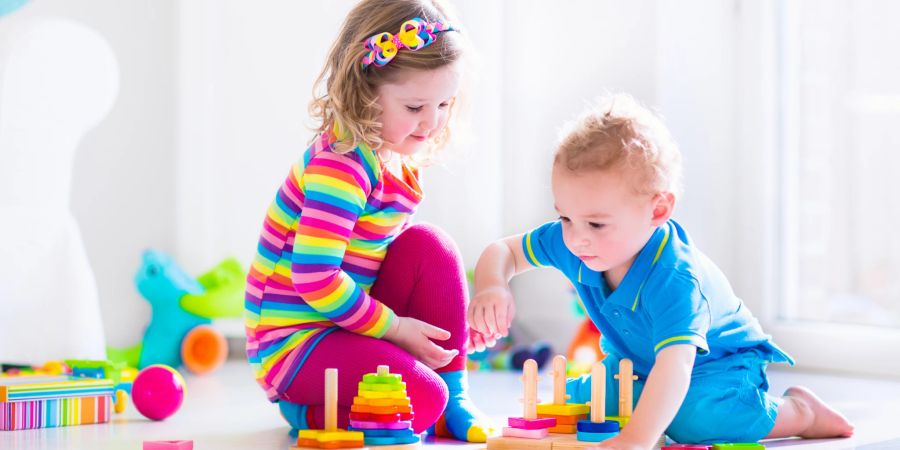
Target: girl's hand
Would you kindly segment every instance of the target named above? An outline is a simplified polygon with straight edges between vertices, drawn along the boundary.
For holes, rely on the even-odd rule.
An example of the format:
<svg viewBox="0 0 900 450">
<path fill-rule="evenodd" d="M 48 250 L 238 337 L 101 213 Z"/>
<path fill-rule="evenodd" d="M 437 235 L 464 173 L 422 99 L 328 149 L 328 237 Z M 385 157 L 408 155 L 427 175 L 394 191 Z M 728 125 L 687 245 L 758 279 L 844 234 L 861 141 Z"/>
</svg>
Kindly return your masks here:
<svg viewBox="0 0 900 450">
<path fill-rule="evenodd" d="M 508 286 L 486 288 L 476 293 L 469 305 L 467 313 L 467 319 L 471 328 L 486 337 L 490 336 L 494 339 L 508 335 L 510 326 L 515 313 L 515 308 L 512 293 Z"/>
<path fill-rule="evenodd" d="M 447 350 L 434 343 L 430 339 L 447 340 L 452 336 L 450 332 L 414 318 L 397 316 L 396 322 L 384 336 L 384 339 L 395 344 L 408 352 L 431 369 L 436 369 L 446 366 L 455 357 L 459 354 L 459 350 Z"/>
</svg>

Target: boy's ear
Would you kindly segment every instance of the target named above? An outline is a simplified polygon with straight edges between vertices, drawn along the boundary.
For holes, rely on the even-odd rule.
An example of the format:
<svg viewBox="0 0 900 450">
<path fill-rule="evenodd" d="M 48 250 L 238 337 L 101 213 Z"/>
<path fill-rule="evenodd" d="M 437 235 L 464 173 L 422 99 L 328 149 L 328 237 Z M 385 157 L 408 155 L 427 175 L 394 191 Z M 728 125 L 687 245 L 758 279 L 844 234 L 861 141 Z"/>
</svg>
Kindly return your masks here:
<svg viewBox="0 0 900 450">
<path fill-rule="evenodd" d="M 653 208 L 651 221 L 654 226 L 659 226 L 666 222 L 672 215 L 674 211 L 675 202 L 676 198 L 674 194 L 670 192 L 662 192 L 655 194 L 652 200 Z"/>
</svg>

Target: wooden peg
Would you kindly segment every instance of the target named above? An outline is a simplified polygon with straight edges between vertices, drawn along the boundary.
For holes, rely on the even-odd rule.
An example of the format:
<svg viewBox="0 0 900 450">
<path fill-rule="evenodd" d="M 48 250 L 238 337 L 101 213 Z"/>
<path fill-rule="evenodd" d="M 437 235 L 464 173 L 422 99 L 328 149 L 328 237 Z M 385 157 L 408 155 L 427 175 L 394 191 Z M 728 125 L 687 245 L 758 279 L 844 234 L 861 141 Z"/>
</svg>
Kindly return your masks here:
<svg viewBox="0 0 900 450">
<path fill-rule="evenodd" d="M 592 365 L 591 374 L 591 385 L 590 416 L 591 422 L 604 422 L 606 419 L 605 406 L 606 368 L 602 362 L 596 362 Z"/>
</svg>

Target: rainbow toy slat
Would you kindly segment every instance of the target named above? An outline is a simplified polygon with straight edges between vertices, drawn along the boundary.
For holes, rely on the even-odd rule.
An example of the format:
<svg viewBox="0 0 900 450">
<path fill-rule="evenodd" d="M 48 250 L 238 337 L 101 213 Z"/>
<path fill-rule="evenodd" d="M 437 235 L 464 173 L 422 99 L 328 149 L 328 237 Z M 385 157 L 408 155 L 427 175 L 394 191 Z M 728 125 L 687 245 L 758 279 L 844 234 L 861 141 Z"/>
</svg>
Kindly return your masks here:
<svg viewBox="0 0 900 450">
<path fill-rule="evenodd" d="M 44 382 L 36 382 L 26 379 L 19 379 L 13 378 L 0 380 L 0 402 L 14 402 L 30 400 L 39 400 L 78 397 L 109 395 L 113 394 L 114 381 L 107 379 L 80 379 L 59 380 Z"/>
<path fill-rule="evenodd" d="M 111 394 L 102 396 L 94 396 L 0 403 L 0 430 L 6 431 L 56 427 L 110 422 Z"/>
<path fill-rule="evenodd" d="M 363 381 L 358 384 L 359 389 L 350 413 L 350 429 L 363 432 L 364 436 L 364 444 L 373 446 L 388 445 L 419 444 L 419 437 L 413 433 L 411 422 L 413 413 L 406 390 L 406 385 L 399 374 L 390 374 L 388 365 L 377 366 L 377 373 L 364 375 Z"/>
<path fill-rule="evenodd" d="M 70 377 L 34 377 L 24 376 L 0 379 L 0 430 L 16 430 L 54 427 L 108 422 L 110 418 L 111 403 L 114 392 L 114 381 L 107 379 L 74 379 Z"/>
</svg>

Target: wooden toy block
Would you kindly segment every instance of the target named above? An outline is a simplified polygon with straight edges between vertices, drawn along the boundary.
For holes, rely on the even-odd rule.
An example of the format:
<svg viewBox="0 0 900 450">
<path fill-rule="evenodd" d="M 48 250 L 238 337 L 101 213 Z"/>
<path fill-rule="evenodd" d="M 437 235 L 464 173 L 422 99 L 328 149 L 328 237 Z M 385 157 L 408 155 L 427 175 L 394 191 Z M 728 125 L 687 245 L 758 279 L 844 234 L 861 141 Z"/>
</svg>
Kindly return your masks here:
<svg viewBox="0 0 900 450">
<path fill-rule="evenodd" d="M 359 396 L 368 399 L 403 399 L 407 397 L 407 394 L 405 390 L 396 390 L 392 391 L 359 391 Z"/>
<path fill-rule="evenodd" d="M 557 422 L 556 418 L 539 418 L 531 420 L 515 417 L 508 418 L 508 426 L 510 427 L 528 430 L 550 428 L 556 426 Z"/>
<path fill-rule="evenodd" d="M 165 441 L 144 441 L 142 446 L 143 450 L 193 450 L 193 440 L 167 440 Z"/>
<path fill-rule="evenodd" d="M 552 450 L 553 440 L 549 438 L 541 439 L 533 439 L 510 437 L 494 437 L 487 440 L 487 450 Z"/>
<path fill-rule="evenodd" d="M 377 366 L 375 374 L 365 374 L 363 377 L 363 382 L 367 384 L 399 384 L 402 382 L 402 378 L 400 374 L 391 374 L 389 371 L 389 366 L 384 365 Z"/>
<path fill-rule="evenodd" d="M 578 431 L 590 433 L 615 433 L 620 431 L 620 427 L 618 422 L 614 421 L 595 422 L 589 421 L 579 421 L 576 427 Z"/>
<path fill-rule="evenodd" d="M 605 397 L 606 369 L 602 362 L 595 362 L 591 368 L 591 383 L 590 420 L 593 422 L 604 422 L 606 414 L 605 409 L 606 402 Z"/>
<path fill-rule="evenodd" d="M 536 405 L 536 410 L 538 414 L 546 415 L 561 416 L 587 415 L 590 411 L 590 406 L 583 404 L 564 404 L 560 405 L 547 403 Z"/>
<path fill-rule="evenodd" d="M 411 429 L 411 422 L 407 421 L 389 422 L 356 421 L 350 421 L 351 426 L 356 429 L 381 429 L 394 430 Z"/>
<path fill-rule="evenodd" d="M 601 442 L 611 438 L 619 434 L 618 432 L 604 433 L 595 433 L 579 431 L 576 434 L 577 440 L 583 442 Z"/>
<path fill-rule="evenodd" d="M 406 386 L 405 382 L 395 383 L 370 383 L 360 382 L 358 388 L 359 386 L 359 391 L 378 391 L 382 392 L 395 391 L 406 391 Z"/>
<path fill-rule="evenodd" d="M 619 389 L 620 393 L 619 400 L 619 416 L 624 417 L 631 417 L 633 410 L 633 381 L 638 379 L 633 374 L 633 362 L 629 359 L 625 358 L 620 360 L 619 371 L 615 378 L 619 380 Z"/>
<path fill-rule="evenodd" d="M 366 445 L 378 446 L 379 449 L 384 445 L 411 444 L 420 442 L 418 436 L 411 435 L 409 436 L 378 436 L 366 437 Z"/>
<path fill-rule="evenodd" d="M 353 412 L 351 411 L 348 418 L 352 421 L 364 421 L 387 422 L 392 422 L 401 420 L 399 413 L 391 414 L 377 414 L 367 413 Z"/>
<path fill-rule="evenodd" d="M 328 448 L 359 448 L 364 447 L 364 436 L 363 432 L 342 430 L 337 427 L 337 400 L 338 396 L 337 375 L 337 369 L 329 368 L 325 370 L 324 429 L 320 430 L 298 430 L 297 447 Z"/>
<path fill-rule="evenodd" d="M 670 444 L 672 445 L 663 446 L 660 450 L 711 450 L 712 448 L 711 446 L 700 444 Z"/>
<path fill-rule="evenodd" d="M 549 432 L 547 428 L 528 429 L 509 427 L 503 427 L 502 432 L 502 436 L 507 437 L 515 437 L 529 439 L 541 439 L 547 436 Z"/>
<path fill-rule="evenodd" d="M 552 450 L 580 450 L 593 448 L 597 446 L 597 442 L 579 441 L 573 436 L 569 438 L 553 441 L 552 446 Z"/>
<path fill-rule="evenodd" d="M 566 400 L 570 397 L 565 393 L 566 375 L 566 357 L 562 355 L 558 355 L 553 358 L 552 365 L 553 387 L 553 404 L 558 405 L 566 405 Z"/>
<path fill-rule="evenodd" d="M 555 426 L 548 429 L 549 433 L 568 434 L 575 434 L 577 431 L 577 426 L 574 424 L 559 424 Z"/>
<path fill-rule="evenodd" d="M 765 450 L 765 446 L 761 444 L 757 443 L 723 443 L 719 444 L 713 444 L 712 447 L 713 450 Z"/>
<path fill-rule="evenodd" d="M 578 421 L 587 419 L 587 414 L 568 416 L 559 416 L 542 414 L 538 414 L 538 418 L 552 418 L 556 419 L 557 426 L 562 425 L 575 425 Z"/>
<path fill-rule="evenodd" d="M 376 414 L 409 414 L 413 413 L 411 406 L 398 406 L 394 405 L 388 406 L 383 406 L 359 404 L 351 405 L 351 412 L 369 413 Z"/>
<path fill-rule="evenodd" d="M 414 436 L 414 431 L 410 428 L 408 429 L 399 429 L 395 430 L 385 429 L 377 429 L 365 430 L 366 437 L 387 437 L 410 436 Z"/>
<path fill-rule="evenodd" d="M 354 404 L 376 406 L 407 406 L 411 404 L 409 398 L 405 396 L 402 398 L 369 398 L 358 396 L 354 398 Z"/>
</svg>

